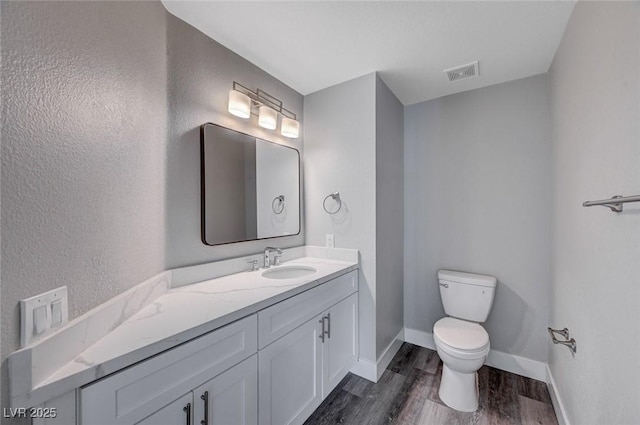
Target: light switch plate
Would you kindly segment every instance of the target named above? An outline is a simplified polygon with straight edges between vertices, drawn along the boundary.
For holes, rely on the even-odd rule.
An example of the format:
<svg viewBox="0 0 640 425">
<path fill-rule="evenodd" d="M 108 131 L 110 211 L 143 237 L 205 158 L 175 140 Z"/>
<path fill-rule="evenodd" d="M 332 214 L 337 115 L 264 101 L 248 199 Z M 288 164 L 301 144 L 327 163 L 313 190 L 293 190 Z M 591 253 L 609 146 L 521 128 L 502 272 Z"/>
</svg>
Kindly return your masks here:
<svg viewBox="0 0 640 425">
<path fill-rule="evenodd" d="M 21 348 L 51 333 L 68 322 L 68 306 L 67 287 L 65 286 L 20 301 L 21 327 L 20 332 Z M 36 308 L 45 309 L 37 311 L 40 322 L 36 324 Z"/>
<path fill-rule="evenodd" d="M 51 327 L 51 317 L 48 310 L 46 305 L 42 304 L 35 307 L 33 311 L 33 327 L 34 325 L 33 334 L 36 335 L 41 335 Z"/>
</svg>

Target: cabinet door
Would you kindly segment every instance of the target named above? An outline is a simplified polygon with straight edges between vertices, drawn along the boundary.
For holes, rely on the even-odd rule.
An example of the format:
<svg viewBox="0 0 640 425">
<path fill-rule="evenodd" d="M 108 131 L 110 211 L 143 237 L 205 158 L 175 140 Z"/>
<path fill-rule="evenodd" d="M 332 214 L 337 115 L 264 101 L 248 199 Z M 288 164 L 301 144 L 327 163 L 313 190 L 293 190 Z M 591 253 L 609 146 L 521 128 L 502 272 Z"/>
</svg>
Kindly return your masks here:
<svg viewBox="0 0 640 425">
<path fill-rule="evenodd" d="M 136 424 L 137 425 L 193 425 L 193 396 L 191 392 L 172 402 L 154 413 Z"/>
<path fill-rule="evenodd" d="M 261 425 L 301 425 L 321 403 L 322 355 L 322 343 L 320 337 L 322 326 L 321 316 L 317 316 L 271 344 L 259 352 L 259 421 Z"/>
<path fill-rule="evenodd" d="M 195 406 L 194 425 L 258 425 L 258 400 L 257 396 L 258 386 L 258 375 L 257 354 L 256 354 L 194 390 L 194 402 Z"/>
<path fill-rule="evenodd" d="M 323 348 L 323 381 L 322 398 L 324 399 L 338 384 L 346 375 L 357 360 L 358 310 L 358 293 L 355 293 L 332 307 L 325 313 L 327 334 Z"/>
</svg>

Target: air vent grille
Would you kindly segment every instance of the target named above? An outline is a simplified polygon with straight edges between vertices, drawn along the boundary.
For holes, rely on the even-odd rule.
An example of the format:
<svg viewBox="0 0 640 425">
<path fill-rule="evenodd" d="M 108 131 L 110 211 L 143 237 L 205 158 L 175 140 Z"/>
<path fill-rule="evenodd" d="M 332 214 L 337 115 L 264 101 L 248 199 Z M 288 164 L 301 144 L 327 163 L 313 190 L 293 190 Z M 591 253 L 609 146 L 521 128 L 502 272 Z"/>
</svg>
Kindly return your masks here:
<svg viewBox="0 0 640 425">
<path fill-rule="evenodd" d="M 478 76 L 479 72 L 478 61 L 472 63 L 445 70 L 444 71 L 447 75 L 449 81 L 454 81 L 467 78 Z"/>
</svg>

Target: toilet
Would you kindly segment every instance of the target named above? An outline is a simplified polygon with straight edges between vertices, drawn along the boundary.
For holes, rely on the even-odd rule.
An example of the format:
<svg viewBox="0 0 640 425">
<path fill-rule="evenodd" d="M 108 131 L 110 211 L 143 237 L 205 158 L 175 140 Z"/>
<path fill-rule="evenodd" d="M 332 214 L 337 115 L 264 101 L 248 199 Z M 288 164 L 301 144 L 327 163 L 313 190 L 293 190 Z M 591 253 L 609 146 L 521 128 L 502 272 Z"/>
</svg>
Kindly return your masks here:
<svg viewBox="0 0 640 425">
<path fill-rule="evenodd" d="M 449 316 L 436 321 L 433 330 L 433 336 L 438 355 L 443 362 L 443 369 L 439 392 L 440 399 L 448 406 L 461 412 L 475 412 L 478 407 L 478 387 L 477 370 L 483 365 L 490 348 L 488 332 L 479 324 L 486 321 L 493 303 L 497 279 L 492 276 L 445 270 L 439 270 L 438 275 L 440 293 L 445 313 Z"/>
</svg>

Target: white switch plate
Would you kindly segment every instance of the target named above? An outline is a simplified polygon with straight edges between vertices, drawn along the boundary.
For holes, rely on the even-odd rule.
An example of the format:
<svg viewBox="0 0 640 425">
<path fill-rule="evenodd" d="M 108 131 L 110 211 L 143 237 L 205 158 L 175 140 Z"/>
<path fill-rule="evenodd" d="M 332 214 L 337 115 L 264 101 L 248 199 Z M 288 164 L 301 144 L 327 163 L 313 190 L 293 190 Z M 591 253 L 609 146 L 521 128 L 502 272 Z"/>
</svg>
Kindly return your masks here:
<svg viewBox="0 0 640 425">
<path fill-rule="evenodd" d="M 42 338 L 68 322 L 68 306 L 67 287 L 65 286 L 20 301 L 21 327 L 20 333 L 21 339 L 21 348 L 37 340 Z M 36 323 L 36 317 L 35 310 L 40 307 L 44 309 L 44 315 L 42 310 L 38 310 L 39 314 L 40 322 Z M 37 334 L 36 329 L 37 327 L 39 332 Z"/>
<path fill-rule="evenodd" d="M 46 331 L 51 328 L 51 317 L 48 310 L 46 304 L 36 306 L 33 312 L 33 333 L 35 336 L 43 334 Z"/>
<path fill-rule="evenodd" d="M 334 234 L 326 234 L 326 247 L 333 248 L 335 247 Z"/>
</svg>

